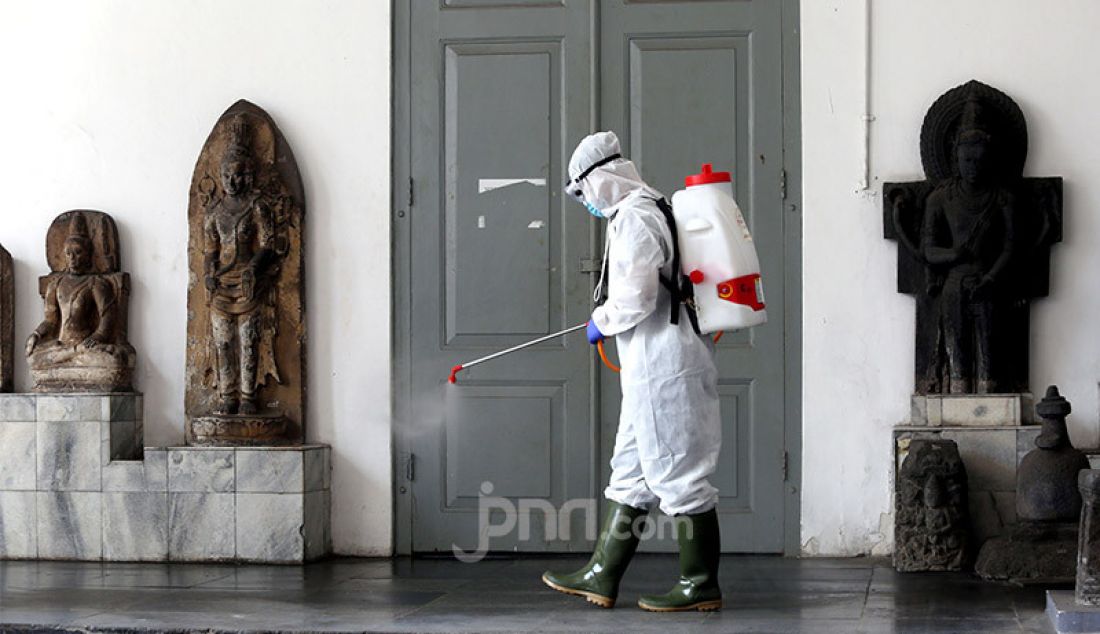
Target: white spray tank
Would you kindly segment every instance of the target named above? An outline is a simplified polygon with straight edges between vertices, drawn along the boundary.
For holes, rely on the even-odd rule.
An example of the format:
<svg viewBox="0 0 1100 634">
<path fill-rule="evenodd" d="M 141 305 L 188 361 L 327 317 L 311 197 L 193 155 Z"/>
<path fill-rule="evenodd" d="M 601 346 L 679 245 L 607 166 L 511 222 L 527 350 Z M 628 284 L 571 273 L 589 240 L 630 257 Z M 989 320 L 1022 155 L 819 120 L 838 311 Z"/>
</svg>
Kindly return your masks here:
<svg viewBox="0 0 1100 634">
<path fill-rule="evenodd" d="M 693 282 L 700 332 L 705 333 L 743 329 L 765 323 L 767 319 L 758 257 L 750 233 L 739 208 L 734 201 L 730 172 L 712 172 L 712 164 L 703 164 L 701 173 L 685 177 L 686 189 L 678 191 L 673 195 L 672 203 L 681 254 L 682 271 Z"/>
</svg>

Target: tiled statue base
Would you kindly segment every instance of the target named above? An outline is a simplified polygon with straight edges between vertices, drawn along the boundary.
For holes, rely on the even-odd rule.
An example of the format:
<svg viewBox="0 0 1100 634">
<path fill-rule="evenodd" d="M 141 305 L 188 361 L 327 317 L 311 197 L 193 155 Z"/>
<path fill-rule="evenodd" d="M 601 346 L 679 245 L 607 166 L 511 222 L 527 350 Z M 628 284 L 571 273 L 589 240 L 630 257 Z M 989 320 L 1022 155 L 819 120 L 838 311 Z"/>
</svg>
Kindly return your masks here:
<svg viewBox="0 0 1100 634">
<path fill-rule="evenodd" d="M 1047 590 L 1047 597 L 1046 612 L 1057 634 L 1080 633 L 1091 633 L 1100 632 L 1100 607 L 1085 606 L 1076 603 L 1073 590 Z"/>
<path fill-rule="evenodd" d="M 942 439 L 955 441 L 967 473 L 971 526 L 975 549 L 987 539 L 1004 534 L 1006 526 L 1016 523 L 1016 475 L 1019 462 L 1025 454 L 1035 447 L 1034 442 L 1040 431 L 1040 426 L 1022 426 L 980 427 L 900 427 L 895 429 L 895 476 L 907 454 L 912 439 Z"/>
<path fill-rule="evenodd" d="M 142 395 L 132 394 L 90 395 L 0 394 L 0 558 L 123 561 L 240 561 L 270 563 L 302 563 L 330 553 L 330 447 L 321 445 L 269 448 L 171 447 L 142 449 Z"/>
<path fill-rule="evenodd" d="M 939 427 L 948 426 L 1014 426 L 1033 423 L 1033 399 L 1031 394 L 1016 394 L 913 395 L 911 402 L 911 425 Z"/>
</svg>

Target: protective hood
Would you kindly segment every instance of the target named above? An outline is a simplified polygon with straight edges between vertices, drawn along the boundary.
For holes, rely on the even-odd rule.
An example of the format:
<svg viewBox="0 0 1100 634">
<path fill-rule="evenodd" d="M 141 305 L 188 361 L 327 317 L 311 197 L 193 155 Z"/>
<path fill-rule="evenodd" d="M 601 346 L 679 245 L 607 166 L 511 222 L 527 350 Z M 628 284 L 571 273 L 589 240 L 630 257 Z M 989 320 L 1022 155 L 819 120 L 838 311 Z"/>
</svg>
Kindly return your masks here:
<svg viewBox="0 0 1100 634">
<path fill-rule="evenodd" d="M 662 196 L 658 191 L 650 187 L 644 182 L 632 161 L 624 158 L 618 158 L 602 165 L 593 170 L 579 183 L 584 199 L 600 210 L 603 215 L 609 218 L 613 216 L 624 201 L 633 194 L 658 198 Z M 575 179 L 593 165 L 611 156 L 621 153 L 620 142 L 613 131 L 595 133 L 583 139 L 574 152 L 569 162 L 568 171 L 570 179 Z"/>
</svg>

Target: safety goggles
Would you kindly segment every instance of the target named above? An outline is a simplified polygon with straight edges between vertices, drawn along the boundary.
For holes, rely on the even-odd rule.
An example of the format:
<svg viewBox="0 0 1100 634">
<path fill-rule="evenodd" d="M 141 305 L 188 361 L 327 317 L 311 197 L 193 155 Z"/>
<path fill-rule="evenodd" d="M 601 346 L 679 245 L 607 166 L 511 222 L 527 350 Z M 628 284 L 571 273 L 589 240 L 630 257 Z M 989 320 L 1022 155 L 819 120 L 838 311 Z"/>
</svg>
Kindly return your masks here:
<svg viewBox="0 0 1100 634">
<path fill-rule="evenodd" d="M 576 177 L 567 181 L 563 188 L 564 192 L 579 203 L 584 204 L 584 199 L 581 187 L 581 182 L 596 169 L 615 160 L 621 158 L 621 154 L 612 154 L 596 162 L 583 171 Z"/>
</svg>

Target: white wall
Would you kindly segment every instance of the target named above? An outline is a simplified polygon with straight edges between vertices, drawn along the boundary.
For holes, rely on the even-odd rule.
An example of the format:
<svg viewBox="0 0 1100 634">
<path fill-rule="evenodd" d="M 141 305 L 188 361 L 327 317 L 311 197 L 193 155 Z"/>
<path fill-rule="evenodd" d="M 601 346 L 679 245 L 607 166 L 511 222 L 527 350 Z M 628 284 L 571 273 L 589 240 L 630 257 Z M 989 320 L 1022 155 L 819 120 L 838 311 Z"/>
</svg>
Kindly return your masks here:
<svg viewBox="0 0 1100 634">
<path fill-rule="evenodd" d="M 1035 302 L 1033 312 L 1031 390 L 1040 395 L 1047 384 L 1056 383 L 1075 406 L 1069 429 L 1077 446 L 1097 446 L 1100 285 L 1095 273 L 1100 269 L 1100 146 L 1096 116 L 1100 87 L 1100 42 L 1096 37 L 1100 5 L 1092 0 L 1037 2 L 1030 0 L 873 0 L 871 191 L 859 194 L 862 99 L 863 2 L 852 0 L 811 0 L 802 2 L 804 209 L 804 454 L 802 536 L 804 553 L 847 555 L 891 550 L 891 427 L 905 420 L 912 389 L 914 302 L 896 292 L 896 245 L 883 239 L 880 206 L 881 182 L 923 178 L 918 149 L 919 128 L 927 107 L 944 91 L 974 77 L 1004 91 L 1018 101 L 1028 120 L 1031 145 L 1025 176 L 1062 176 L 1065 180 L 1065 240 L 1053 249 L 1051 297 Z"/>
<path fill-rule="evenodd" d="M 334 541 L 338 553 L 387 554 L 391 551 L 390 332 L 389 184 L 390 180 L 390 2 L 383 0 L 71 0 L 0 0 L 0 239 L 16 260 L 19 341 L 42 319 L 35 279 L 47 270 L 43 247 L 46 228 L 55 214 L 77 207 L 111 212 L 121 229 L 124 268 L 132 274 L 131 339 L 140 356 L 136 386 L 146 394 L 146 442 L 155 445 L 182 443 L 186 272 L 186 211 L 191 172 L 205 138 L 221 113 L 238 98 L 250 99 L 271 113 L 295 152 L 306 185 L 309 358 L 308 440 L 334 445 Z M 26 363 L 17 361 L 17 390 L 29 389 Z"/>
</svg>

